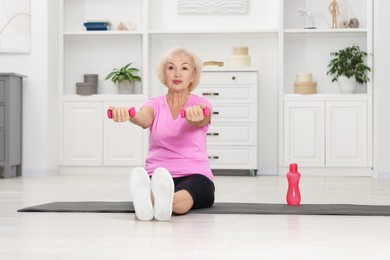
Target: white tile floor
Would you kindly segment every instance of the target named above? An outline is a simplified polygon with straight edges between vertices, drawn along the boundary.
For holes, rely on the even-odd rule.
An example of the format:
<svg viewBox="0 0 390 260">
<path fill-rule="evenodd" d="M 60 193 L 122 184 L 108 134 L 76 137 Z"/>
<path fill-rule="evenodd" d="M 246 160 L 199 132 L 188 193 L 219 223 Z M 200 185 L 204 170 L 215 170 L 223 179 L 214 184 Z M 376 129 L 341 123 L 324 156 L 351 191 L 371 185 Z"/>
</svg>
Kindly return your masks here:
<svg viewBox="0 0 390 260">
<path fill-rule="evenodd" d="M 59 176 L 0 179 L 0 259 L 10 260 L 19 259 L 95 259 L 181 259 L 301 259 L 390 259 L 390 217 L 324 216 L 248 215 L 212 215 L 190 214 L 174 217 L 168 222 L 141 222 L 135 220 L 134 214 L 38 213 L 17 213 L 16 210 L 28 206 L 57 201 L 125 201 L 130 199 L 127 187 L 127 176 L 120 175 L 108 176 L 93 176 L 63 175 Z M 302 177 L 301 181 L 302 203 L 329 203 L 390 204 L 390 181 L 367 178 L 339 177 L 328 178 L 318 177 Z M 238 202 L 285 203 L 285 193 L 287 185 L 284 177 L 246 177 L 216 176 L 217 201 Z"/>
</svg>

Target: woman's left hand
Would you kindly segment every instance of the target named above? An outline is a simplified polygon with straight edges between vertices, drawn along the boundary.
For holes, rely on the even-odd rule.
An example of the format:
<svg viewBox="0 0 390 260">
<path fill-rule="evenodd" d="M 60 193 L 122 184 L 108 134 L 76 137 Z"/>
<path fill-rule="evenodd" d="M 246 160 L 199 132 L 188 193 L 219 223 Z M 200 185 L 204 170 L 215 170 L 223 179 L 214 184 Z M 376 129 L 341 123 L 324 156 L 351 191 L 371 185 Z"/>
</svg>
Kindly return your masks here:
<svg viewBox="0 0 390 260">
<path fill-rule="evenodd" d="M 210 115 L 206 116 L 204 114 L 203 109 L 207 106 L 205 105 L 194 105 L 196 106 L 191 106 L 186 108 L 185 118 L 190 125 L 197 126 L 202 126 L 204 125 L 205 119 L 210 117 Z M 210 121 L 206 121 L 207 123 Z"/>
</svg>

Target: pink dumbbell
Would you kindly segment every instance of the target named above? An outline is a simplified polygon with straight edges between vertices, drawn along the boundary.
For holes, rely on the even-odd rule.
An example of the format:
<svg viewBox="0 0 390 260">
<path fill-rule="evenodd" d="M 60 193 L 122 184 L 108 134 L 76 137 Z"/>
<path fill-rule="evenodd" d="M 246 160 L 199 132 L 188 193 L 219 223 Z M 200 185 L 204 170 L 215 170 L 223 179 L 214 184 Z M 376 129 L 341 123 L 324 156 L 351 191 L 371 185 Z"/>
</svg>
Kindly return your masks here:
<svg viewBox="0 0 390 260">
<path fill-rule="evenodd" d="M 135 117 L 136 113 L 136 109 L 133 107 L 131 107 L 128 111 L 131 118 Z M 108 109 L 107 111 L 107 115 L 109 119 L 112 119 L 112 110 Z"/>
<path fill-rule="evenodd" d="M 210 112 L 208 107 L 204 107 L 206 108 L 203 108 L 203 114 L 204 116 L 208 116 Z M 183 108 L 181 108 L 180 113 L 181 117 L 184 118 L 186 117 L 186 110 Z"/>
</svg>

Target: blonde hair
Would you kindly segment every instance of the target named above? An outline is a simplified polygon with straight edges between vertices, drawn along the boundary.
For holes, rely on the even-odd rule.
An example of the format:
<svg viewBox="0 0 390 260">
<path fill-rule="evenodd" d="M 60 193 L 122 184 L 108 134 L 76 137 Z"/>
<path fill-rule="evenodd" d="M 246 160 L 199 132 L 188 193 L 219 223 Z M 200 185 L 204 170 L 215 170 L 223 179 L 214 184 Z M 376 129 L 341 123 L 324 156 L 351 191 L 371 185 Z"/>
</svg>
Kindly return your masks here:
<svg viewBox="0 0 390 260">
<path fill-rule="evenodd" d="M 183 54 L 188 57 L 192 61 L 192 65 L 194 69 L 193 74 L 194 72 L 194 78 L 193 82 L 190 83 L 189 90 L 190 92 L 195 89 L 195 88 L 199 83 L 202 70 L 202 62 L 198 56 L 187 50 L 183 48 L 179 47 L 175 47 L 170 49 L 163 55 L 163 56 L 156 70 L 157 75 L 162 84 L 166 85 L 165 71 L 164 70 L 166 65 L 174 56 L 178 55 Z"/>
</svg>

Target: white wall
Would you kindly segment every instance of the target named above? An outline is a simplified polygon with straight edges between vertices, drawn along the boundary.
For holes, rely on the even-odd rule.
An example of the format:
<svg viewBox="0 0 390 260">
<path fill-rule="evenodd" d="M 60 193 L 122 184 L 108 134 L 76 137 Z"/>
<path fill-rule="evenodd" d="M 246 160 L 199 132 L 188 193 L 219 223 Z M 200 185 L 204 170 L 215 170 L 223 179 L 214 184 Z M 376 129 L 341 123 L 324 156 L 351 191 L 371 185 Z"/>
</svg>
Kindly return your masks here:
<svg viewBox="0 0 390 260">
<path fill-rule="evenodd" d="M 44 175 L 54 171 L 55 173 L 57 166 L 57 129 L 56 124 L 52 125 L 49 117 L 57 118 L 57 96 L 54 96 L 51 88 L 57 89 L 57 85 L 52 86 L 53 81 L 52 76 L 47 76 L 52 70 L 48 62 L 54 58 L 48 56 L 48 51 L 54 47 L 48 45 L 49 41 L 48 36 L 48 26 L 53 21 L 48 22 L 48 2 L 53 0 L 35 0 L 31 2 L 31 53 L 27 54 L 8 54 L 0 53 L 0 72 L 14 72 L 28 76 L 24 81 L 23 94 L 23 175 Z M 53 107 L 53 100 L 56 102 Z"/>
<path fill-rule="evenodd" d="M 390 97 L 389 65 L 390 53 L 390 35 L 389 33 L 390 17 L 388 13 L 390 9 L 390 1 L 374 1 L 374 68 L 373 90 L 374 96 L 374 172 L 377 177 L 382 178 L 390 178 Z"/>
</svg>

